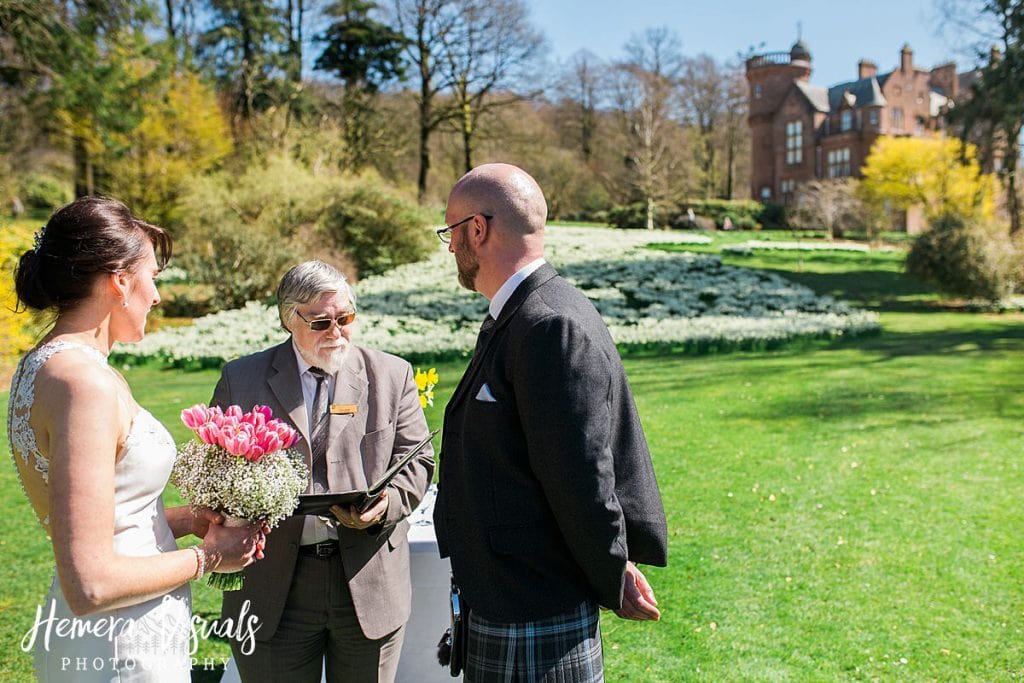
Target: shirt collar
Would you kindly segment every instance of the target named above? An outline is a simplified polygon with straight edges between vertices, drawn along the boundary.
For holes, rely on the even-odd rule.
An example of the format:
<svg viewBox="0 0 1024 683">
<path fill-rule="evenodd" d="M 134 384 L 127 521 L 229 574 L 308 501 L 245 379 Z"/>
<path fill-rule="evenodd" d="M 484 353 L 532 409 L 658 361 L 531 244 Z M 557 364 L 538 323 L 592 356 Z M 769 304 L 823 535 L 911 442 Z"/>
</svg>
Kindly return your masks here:
<svg viewBox="0 0 1024 683">
<path fill-rule="evenodd" d="M 489 308 L 489 312 L 492 317 L 497 320 L 504 306 L 515 291 L 522 282 L 545 263 L 545 259 L 542 257 L 531 262 L 509 277 L 490 300 Z"/>
</svg>

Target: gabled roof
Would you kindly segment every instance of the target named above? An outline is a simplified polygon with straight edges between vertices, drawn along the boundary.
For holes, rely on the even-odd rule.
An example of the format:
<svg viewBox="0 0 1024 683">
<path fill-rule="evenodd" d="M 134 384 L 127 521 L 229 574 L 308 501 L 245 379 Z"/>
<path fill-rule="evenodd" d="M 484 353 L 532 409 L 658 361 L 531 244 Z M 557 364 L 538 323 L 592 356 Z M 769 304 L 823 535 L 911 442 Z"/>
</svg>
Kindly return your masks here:
<svg viewBox="0 0 1024 683">
<path fill-rule="evenodd" d="M 855 99 L 852 105 L 857 108 L 871 106 L 883 106 L 887 103 L 880 89 L 891 74 L 886 74 L 879 76 L 874 76 L 833 86 L 827 91 L 828 105 L 828 111 L 838 111 L 848 97 L 844 97 L 847 93 Z"/>
<path fill-rule="evenodd" d="M 813 85 L 805 81 L 796 80 L 794 83 L 799 91 L 805 96 L 810 104 L 818 111 L 827 113 L 829 110 L 829 93 L 822 87 Z"/>
</svg>

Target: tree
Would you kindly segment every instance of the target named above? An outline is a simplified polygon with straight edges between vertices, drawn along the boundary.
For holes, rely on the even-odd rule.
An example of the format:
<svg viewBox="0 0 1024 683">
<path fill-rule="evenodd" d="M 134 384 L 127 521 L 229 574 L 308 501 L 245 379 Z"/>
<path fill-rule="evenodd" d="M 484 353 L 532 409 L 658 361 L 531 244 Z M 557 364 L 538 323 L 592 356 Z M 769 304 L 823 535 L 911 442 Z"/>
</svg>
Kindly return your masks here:
<svg viewBox="0 0 1024 683">
<path fill-rule="evenodd" d="M 450 104 L 440 102 L 440 95 L 451 85 L 442 69 L 441 54 L 457 20 L 458 6 L 456 0 L 393 0 L 393 22 L 406 37 L 406 57 L 414 68 L 414 76 L 418 81 L 418 91 L 415 95 L 417 110 L 418 142 L 418 174 L 417 178 L 418 198 L 421 203 L 425 201 L 427 192 L 427 181 L 430 169 L 430 138 L 440 125 L 454 114 Z"/>
<path fill-rule="evenodd" d="M 896 209 L 904 209 L 920 205 L 929 221 L 941 215 L 990 218 L 994 211 L 995 178 L 981 172 L 973 145 L 963 145 L 958 139 L 898 138 L 885 136 L 876 141 L 862 169 L 861 193 L 865 200 L 877 206 L 882 205 Z"/>
<path fill-rule="evenodd" d="M 993 156 L 993 150 L 1003 160 L 999 175 L 1004 188 L 1010 221 L 1010 233 L 1016 235 L 1022 228 L 1021 208 L 1016 173 L 1021 151 L 1021 135 L 1024 128 L 1024 5 L 1018 0 L 984 0 L 980 5 L 981 14 L 994 21 L 998 50 L 993 52 L 988 64 L 980 70 L 980 76 L 972 85 L 969 97 L 950 111 L 950 121 L 960 127 L 963 141 L 980 138 L 986 148 L 987 156 Z"/>
<path fill-rule="evenodd" d="M 116 146 L 124 152 L 104 158 L 104 166 L 109 171 L 104 190 L 128 203 L 139 213 L 159 222 L 171 222 L 173 207 L 190 176 L 205 172 L 224 158 L 231 150 L 229 131 L 213 91 L 201 82 L 195 72 L 181 71 L 156 84 L 145 93 L 141 123 L 130 132 L 114 135 Z"/>
<path fill-rule="evenodd" d="M 61 29 L 58 17 L 54 11 L 44 11 L 35 0 L 0 0 L 0 157 L 3 161 L 0 178 L 26 166 L 31 156 L 30 150 L 39 138 L 38 111 L 42 105 L 37 101 L 48 86 L 48 78 L 53 71 L 50 65 L 59 50 L 58 33 Z"/>
<path fill-rule="evenodd" d="M 726 180 L 722 196 L 726 199 L 733 199 L 736 185 L 736 178 L 744 173 L 749 174 L 750 130 L 748 123 L 747 98 L 748 86 L 743 71 L 738 64 L 734 64 L 726 69 L 726 82 L 723 91 L 725 100 L 724 107 L 723 142 L 725 150 Z"/>
<path fill-rule="evenodd" d="M 282 81 L 290 37 L 287 32 L 281 11 L 269 0 L 208 0 L 209 25 L 199 38 L 199 54 L 206 66 L 215 76 L 222 92 L 226 93 L 231 103 L 236 140 L 241 134 L 240 127 L 247 125 L 256 112 L 265 110 L 282 101 Z"/>
<path fill-rule="evenodd" d="M 601 76 L 604 67 L 596 56 L 585 50 L 580 50 L 573 55 L 561 74 L 557 87 L 559 105 L 565 109 L 565 115 L 558 120 L 569 129 L 577 145 L 580 157 L 585 163 L 589 163 L 593 156 L 598 123 L 598 109 L 601 99 Z"/>
<path fill-rule="evenodd" d="M 77 196 L 94 194 L 102 184 L 104 170 L 96 161 L 108 152 L 116 154 L 124 150 L 118 146 L 118 137 L 132 131 L 142 119 L 142 104 L 146 90 L 152 83 L 166 77 L 169 67 L 162 50 L 147 37 L 154 16 L 146 5 L 137 6 L 116 0 L 84 1 L 64 6 L 55 32 L 56 50 L 48 56 L 50 67 L 47 75 L 50 80 L 45 96 L 61 134 L 69 140 L 73 159 L 75 192 Z"/>
<path fill-rule="evenodd" d="M 716 132 L 723 119 L 724 92 L 725 78 L 714 58 L 707 54 L 701 54 L 686 61 L 681 79 L 683 112 L 687 122 L 694 130 L 691 140 L 691 147 L 698 171 L 699 194 L 705 198 L 715 197 L 718 180 Z"/>
<path fill-rule="evenodd" d="M 458 0 L 457 20 L 443 45 L 443 66 L 452 89 L 454 109 L 459 113 L 451 118 L 462 140 L 464 171 L 472 170 L 473 143 L 480 117 L 488 111 L 517 102 L 524 97 L 514 93 L 543 47 L 543 36 L 529 23 L 527 7 L 523 0 Z"/>
<path fill-rule="evenodd" d="M 380 88 L 387 83 L 403 77 L 405 71 L 402 56 L 406 41 L 404 36 L 387 25 L 370 18 L 369 12 L 376 7 L 375 3 L 364 0 L 343 0 L 330 6 L 325 12 L 336 19 L 317 39 L 326 45 L 315 65 L 316 69 L 330 72 L 342 81 L 344 89 L 341 108 L 343 134 L 346 144 L 346 166 L 358 170 L 369 161 L 369 118 L 373 111 L 373 102 Z"/>
<path fill-rule="evenodd" d="M 787 219 L 791 225 L 811 229 L 825 228 L 828 232 L 830 240 L 842 236 L 845 231 L 860 226 L 862 209 L 857 192 L 857 181 L 848 178 L 833 180 L 815 180 L 801 185 L 798 189 L 794 206 L 787 213 Z"/>
<path fill-rule="evenodd" d="M 168 41 L 179 65 L 190 65 L 192 61 L 195 34 L 196 30 L 196 13 L 195 0 L 164 0 L 164 19 Z"/>
<path fill-rule="evenodd" d="M 646 227 L 653 230 L 656 205 L 677 193 L 672 180 L 678 165 L 679 105 L 675 84 L 682 67 L 678 39 L 666 29 L 653 29 L 634 37 L 626 47 L 631 59 L 616 65 L 613 74 L 612 96 L 616 115 L 628 146 L 624 154 L 630 184 L 646 205 Z"/>
</svg>

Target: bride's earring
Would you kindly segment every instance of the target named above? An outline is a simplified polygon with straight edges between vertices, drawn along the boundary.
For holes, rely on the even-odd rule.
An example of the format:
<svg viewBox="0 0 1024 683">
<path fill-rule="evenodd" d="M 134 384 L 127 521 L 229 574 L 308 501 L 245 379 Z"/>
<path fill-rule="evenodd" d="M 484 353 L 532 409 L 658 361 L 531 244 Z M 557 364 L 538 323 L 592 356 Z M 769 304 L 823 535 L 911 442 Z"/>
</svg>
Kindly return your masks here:
<svg viewBox="0 0 1024 683">
<path fill-rule="evenodd" d="M 122 304 L 121 304 L 123 308 L 127 308 L 128 307 L 128 303 L 126 299 L 124 300 L 122 300 Z"/>
</svg>

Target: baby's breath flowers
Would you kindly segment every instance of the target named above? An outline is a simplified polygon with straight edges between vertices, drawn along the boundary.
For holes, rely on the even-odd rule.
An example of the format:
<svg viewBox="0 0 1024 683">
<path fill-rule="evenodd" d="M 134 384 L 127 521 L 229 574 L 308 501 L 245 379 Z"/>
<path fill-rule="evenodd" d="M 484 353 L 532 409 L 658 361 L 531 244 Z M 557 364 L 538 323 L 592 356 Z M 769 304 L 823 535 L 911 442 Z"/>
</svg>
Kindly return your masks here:
<svg viewBox="0 0 1024 683">
<path fill-rule="evenodd" d="M 272 528 L 292 513 L 298 504 L 298 496 L 307 486 L 308 472 L 300 455 L 290 448 L 302 437 L 282 420 L 274 419 L 268 406 L 256 406 L 246 414 L 237 405 L 225 409 L 197 405 L 182 411 L 182 421 L 199 437 L 199 441 L 189 441 L 179 451 L 172 473 L 172 482 L 193 507 L 205 506 L 225 513 L 230 521 L 264 522 Z M 208 584 L 222 590 L 236 590 L 242 586 L 242 573 L 210 574 Z"/>
</svg>

